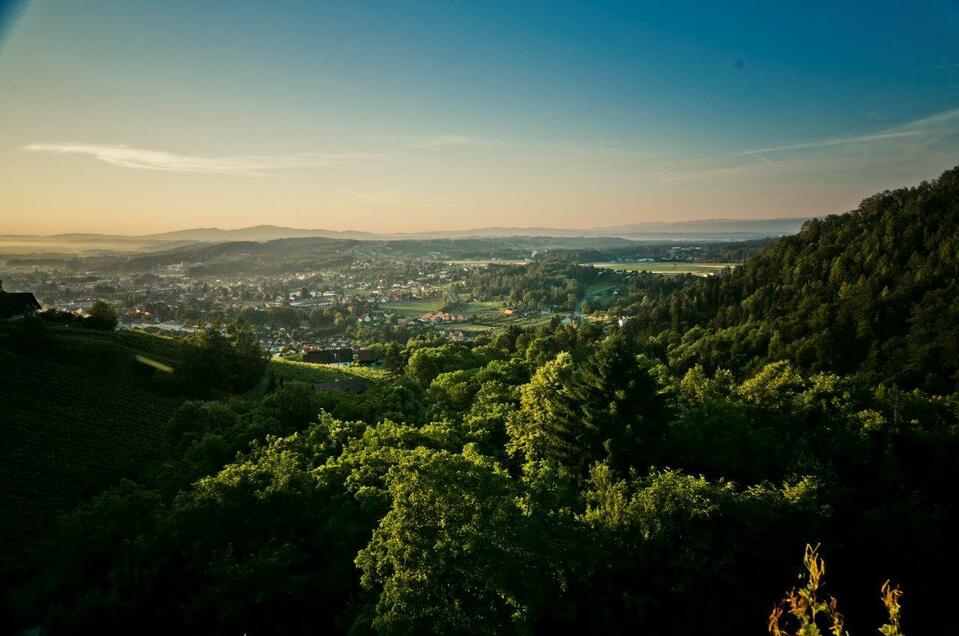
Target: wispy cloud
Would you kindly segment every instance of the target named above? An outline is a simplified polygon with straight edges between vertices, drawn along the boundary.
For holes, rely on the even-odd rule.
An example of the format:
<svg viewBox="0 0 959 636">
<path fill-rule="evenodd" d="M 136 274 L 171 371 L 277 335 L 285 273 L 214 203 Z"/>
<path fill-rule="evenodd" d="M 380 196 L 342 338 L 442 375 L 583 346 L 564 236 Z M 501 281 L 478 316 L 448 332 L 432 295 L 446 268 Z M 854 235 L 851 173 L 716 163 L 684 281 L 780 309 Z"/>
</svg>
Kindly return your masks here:
<svg viewBox="0 0 959 636">
<path fill-rule="evenodd" d="M 457 146 L 472 143 L 476 140 L 464 135 L 454 134 L 447 134 L 433 137 L 410 144 L 409 148 L 416 148 L 420 149 L 427 148 L 434 148 L 448 146 Z"/>
<path fill-rule="evenodd" d="M 768 176 L 821 171 L 827 167 L 831 171 L 858 169 L 898 161 L 938 161 L 959 151 L 959 109 L 952 109 L 883 129 L 855 135 L 837 136 L 743 150 L 728 154 L 692 159 L 665 166 L 653 173 L 661 181 L 682 181 L 694 179 L 740 176 Z"/>
<path fill-rule="evenodd" d="M 920 134 L 920 131 L 904 130 L 845 137 L 836 137 L 807 142 L 762 148 L 734 153 L 733 156 L 760 155 L 788 151 L 830 147 L 835 146 L 873 142 L 882 140 L 916 136 Z M 768 159 L 758 157 L 767 161 Z"/>
<path fill-rule="evenodd" d="M 938 70 L 959 69 L 959 64 L 942 64 L 938 65 L 934 65 L 928 66 L 918 67 L 911 69 L 914 72 L 929 70 Z"/>
<path fill-rule="evenodd" d="M 320 167 L 348 162 L 384 159 L 384 155 L 376 153 L 338 153 L 267 156 L 260 155 L 211 157 L 184 155 L 169 152 L 128 147 L 123 145 L 52 143 L 48 144 L 31 144 L 24 147 L 27 151 L 61 154 L 85 155 L 115 166 L 134 169 L 191 173 L 261 175 L 268 172 L 286 169 Z"/>
</svg>

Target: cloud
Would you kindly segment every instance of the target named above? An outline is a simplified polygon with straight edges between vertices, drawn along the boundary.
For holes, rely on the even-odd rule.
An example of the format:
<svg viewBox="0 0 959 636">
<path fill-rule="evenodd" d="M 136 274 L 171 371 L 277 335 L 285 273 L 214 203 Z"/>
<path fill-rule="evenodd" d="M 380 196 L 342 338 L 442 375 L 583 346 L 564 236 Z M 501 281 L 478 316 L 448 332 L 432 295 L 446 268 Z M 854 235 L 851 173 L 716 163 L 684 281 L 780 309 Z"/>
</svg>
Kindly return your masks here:
<svg viewBox="0 0 959 636">
<path fill-rule="evenodd" d="M 914 72 L 929 70 L 942 70 L 959 69 L 959 64 L 941 64 L 939 65 L 935 65 L 918 67 L 911 69 Z"/>
<path fill-rule="evenodd" d="M 60 154 L 76 154 L 89 156 L 114 166 L 134 169 L 189 173 L 261 175 L 267 172 L 286 169 L 320 167 L 347 162 L 383 159 L 383 155 L 374 153 L 339 153 L 278 156 L 262 156 L 258 155 L 242 156 L 207 157 L 183 155 L 162 151 L 133 148 L 120 145 L 54 143 L 50 144 L 31 144 L 24 147 L 27 151 Z"/>
<path fill-rule="evenodd" d="M 861 170 L 899 163 L 927 162 L 931 169 L 940 169 L 939 163 L 959 152 L 959 109 L 952 109 L 883 129 L 857 135 L 837 136 L 794 143 L 748 149 L 736 152 L 686 160 L 655 170 L 653 174 L 659 181 L 681 181 L 694 179 L 763 176 L 809 173 L 819 173 L 823 171 Z"/>
<path fill-rule="evenodd" d="M 448 146 L 454 146 L 472 143 L 476 140 L 466 136 L 455 134 L 449 134 L 432 137 L 409 145 L 412 148 L 434 148 Z"/>
<path fill-rule="evenodd" d="M 906 137 L 918 136 L 920 131 L 901 130 L 899 131 L 892 131 L 848 137 L 836 137 L 802 143 L 785 145 L 742 151 L 734 154 L 733 156 L 759 155 L 786 151 L 810 149 L 861 143 Z"/>
<path fill-rule="evenodd" d="M 870 133 L 850 136 L 839 136 L 805 142 L 735 152 L 732 156 L 749 156 L 799 150 L 805 150 L 857 144 L 864 144 L 901 139 L 925 137 L 939 137 L 957 132 L 959 125 L 959 109 L 953 109 L 901 124 L 898 126 Z M 764 156 L 760 158 L 768 161 Z"/>
<path fill-rule="evenodd" d="M 947 124 L 955 124 L 959 123 L 959 108 L 945 111 L 919 119 L 913 121 L 900 126 L 904 129 L 932 129 Z"/>
</svg>

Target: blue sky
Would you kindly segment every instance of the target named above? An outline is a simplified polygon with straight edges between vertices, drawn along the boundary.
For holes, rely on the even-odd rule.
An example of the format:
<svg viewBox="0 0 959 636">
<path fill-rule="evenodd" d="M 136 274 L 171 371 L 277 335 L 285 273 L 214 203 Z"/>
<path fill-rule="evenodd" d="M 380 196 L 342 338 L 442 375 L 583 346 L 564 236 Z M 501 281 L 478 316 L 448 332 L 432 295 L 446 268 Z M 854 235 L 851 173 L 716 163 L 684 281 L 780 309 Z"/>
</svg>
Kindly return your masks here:
<svg viewBox="0 0 959 636">
<path fill-rule="evenodd" d="M 200 225 L 236 227 L 258 223 L 390 231 L 486 226 L 599 226 L 641 221 L 806 216 L 844 211 L 877 190 L 930 179 L 959 161 L 959 0 L 902 3 L 432 2 L 29 2 L 5 11 L 0 53 L 0 232 L 148 231 Z"/>
</svg>

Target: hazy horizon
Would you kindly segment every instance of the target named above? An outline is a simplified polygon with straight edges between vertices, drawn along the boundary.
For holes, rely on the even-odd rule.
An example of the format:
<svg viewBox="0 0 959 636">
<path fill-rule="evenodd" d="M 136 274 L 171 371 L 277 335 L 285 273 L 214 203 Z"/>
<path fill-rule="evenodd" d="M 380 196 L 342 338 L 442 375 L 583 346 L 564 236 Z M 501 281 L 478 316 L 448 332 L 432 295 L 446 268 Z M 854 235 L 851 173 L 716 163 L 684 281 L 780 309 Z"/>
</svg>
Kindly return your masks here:
<svg viewBox="0 0 959 636">
<path fill-rule="evenodd" d="M 363 3 L 214 4 L 93 2 L 0 2 L 0 185 L 0 234 L 96 233 L 138 235 L 204 227 L 231 229 L 262 225 L 383 233 L 449 231 L 498 226 L 584 229 L 647 222 L 808 217 L 847 211 L 873 192 L 933 178 L 959 162 L 959 12 L 954 2 L 931 0 L 907 14 L 893 2 L 858 7 L 816 3 L 796 8 L 692 3 L 682 7 L 609 3 L 601 5 L 484 3 L 479 5 Z"/>
<path fill-rule="evenodd" d="M 586 226 L 578 227 L 556 226 L 524 226 L 520 225 L 508 226 L 475 226 L 460 228 L 435 228 L 412 231 L 386 231 L 358 230 L 353 228 L 337 229 L 318 227 L 296 227 L 266 223 L 248 226 L 227 227 L 209 226 L 191 226 L 145 233 L 113 233 L 78 231 L 65 231 L 45 234 L 9 233 L 0 233 L 0 237 L 35 237 L 39 238 L 68 235 L 112 236 L 133 238 L 158 237 L 169 234 L 210 231 L 227 233 L 263 229 L 286 230 L 297 232 L 321 232 L 351 234 L 368 234 L 376 236 L 420 236 L 434 234 L 462 234 L 471 232 L 508 231 L 515 231 L 519 232 L 537 230 L 574 233 L 580 231 L 585 234 L 608 230 L 635 228 L 647 228 L 646 232 L 657 233 L 655 228 L 660 228 L 660 234 L 668 228 L 674 228 L 678 231 L 685 227 L 712 224 L 770 224 L 802 221 L 810 217 L 794 217 L 741 219 L 718 217 L 711 219 L 693 219 L 681 221 L 654 221 L 624 224 L 615 226 Z"/>
</svg>

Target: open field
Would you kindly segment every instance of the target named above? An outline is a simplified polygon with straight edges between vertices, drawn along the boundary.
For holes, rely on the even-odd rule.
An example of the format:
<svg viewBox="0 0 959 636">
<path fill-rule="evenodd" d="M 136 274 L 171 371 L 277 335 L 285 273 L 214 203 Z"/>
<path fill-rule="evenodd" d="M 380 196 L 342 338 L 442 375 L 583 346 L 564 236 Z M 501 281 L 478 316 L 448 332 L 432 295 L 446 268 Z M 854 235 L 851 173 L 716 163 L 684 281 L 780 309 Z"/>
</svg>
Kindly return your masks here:
<svg viewBox="0 0 959 636">
<path fill-rule="evenodd" d="M 457 323 L 450 328 L 452 329 L 465 332 L 479 333 L 491 331 L 497 327 L 484 324 L 474 323 Z"/>
<path fill-rule="evenodd" d="M 501 311 L 503 303 L 499 301 L 473 301 L 466 304 L 453 313 L 464 315 L 468 322 L 443 324 L 443 328 L 468 332 L 479 332 L 488 331 L 496 327 L 505 326 L 511 319 L 503 316 Z M 380 305 L 380 309 L 411 319 L 415 319 L 425 313 L 439 310 L 444 304 L 444 299 L 437 297 L 424 299 L 419 299 L 401 302 L 387 303 Z"/>
<path fill-rule="evenodd" d="M 444 300 L 439 297 L 417 299 L 406 301 L 380 304 L 380 308 L 385 311 L 394 313 L 401 316 L 409 318 L 415 318 L 425 313 L 438 310 L 444 305 Z"/>
<path fill-rule="evenodd" d="M 461 260 L 453 260 L 443 261 L 454 265 L 475 266 L 484 266 L 492 264 L 517 265 L 525 265 L 530 263 L 530 261 L 525 259 L 465 259 Z"/>
<path fill-rule="evenodd" d="M 737 263 L 705 263 L 683 262 L 654 262 L 620 263 L 598 262 L 587 264 L 596 267 L 628 272 L 648 272 L 656 274 L 669 275 L 690 274 L 702 276 L 712 275 L 728 267 L 732 268 L 736 267 Z"/>
<path fill-rule="evenodd" d="M 599 282 L 601 283 L 594 283 L 587 286 L 586 295 L 585 293 L 586 298 L 593 298 L 612 294 L 615 290 L 619 288 L 619 284 L 614 283 Z"/>
<path fill-rule="evenodd" d="M 463 328 L 464 331 L 470 330 L 477 331 L 477 326 L 485 330 L 499 328 L 503 328 L 511 326 L 530 327 L 539 325 L 549 321 L 552 316 L 535 313 L 523 316 L 504 316 L 500 311 L 485 313 L 477 316 L 477 320 L 465 323 L 467 328 Z M 460 328 L 461 323 L 458 323 L 456 328 Z M 470 329 L 469 325 L 474 325 Z"/>
<path fill-rule="evenodd" d="M 276 378 L 291 381 L 311 383 L 327 382 L 358 377 L 373 381 L 385 379 L 388 375 L 384 370 L 370 367 L 350 366 L 352 367 L 332 365 L 307 363 L 298 361 L 293 361 L 275 357 L 270 361 L 268 372 L 273 372 Z"/>
<path fill-rule="evenodd" d="M 501 301 L 473 301 L 465 304 L 458 312 L 468 319 L 474 316 L 480 321 L 500 316 L 503 305 Z"/>
</svg>

